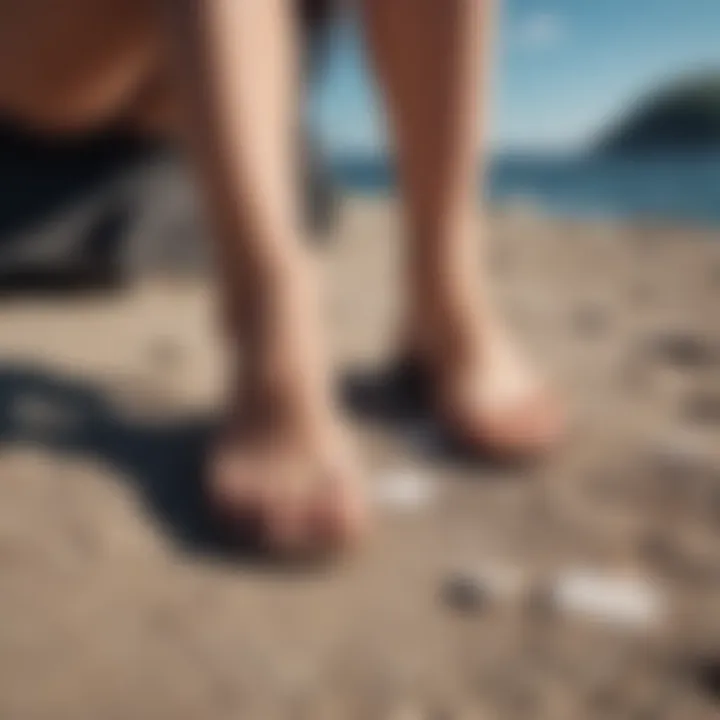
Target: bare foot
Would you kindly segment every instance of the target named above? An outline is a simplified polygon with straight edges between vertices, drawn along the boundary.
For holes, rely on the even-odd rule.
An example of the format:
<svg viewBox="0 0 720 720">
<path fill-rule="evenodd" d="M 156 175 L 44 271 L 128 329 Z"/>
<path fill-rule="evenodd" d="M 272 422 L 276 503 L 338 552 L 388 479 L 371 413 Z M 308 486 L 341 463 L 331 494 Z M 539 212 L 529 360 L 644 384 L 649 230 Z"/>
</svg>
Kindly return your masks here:
<svg viewBox="0 0 720 720">
<path fill-rule="evenodd" d="M 283 302 L 276 291 L 275 308 L 290 307 L 279 319 L 264 317 L 261 325 L 266 329 L 254 343 L 248 336 L 244 358 L 238 357 L 239 374 L 231 398 L 228 418 L 210 456 L 207 492 L 212 507 L 230 534 L 259 543 L 262 549 L 283 557 L 328 554 L 355 544 L 364 532 L 366 512 L 359 471 L 349 435 L 330 392 L 330 375 L 316 313 L 311 312 L 307 293 L 297 293 L 291 302 Z M 237 333 L 230 332 L 230 349 L 241 345 Z"/>
<path fill-rule="evenodd" d="M 417 362 L 428 385 L 434 408 L 441 422 L 453 439 L 471 451 L 502 460 L 519 460 L 532 458 L 546 453 L 558 444 L 564 432 L 564 418 L 559 404 L 540 378 L 524 360 L 504 330 L 496 323 L 455 319 L 442 323 L 431 335 L 426 329 L 414 336 L 425 338 L 420 342 L 414 342 L 409 355 Z"/>
<path fill-rule="evenodd" d="M 364 499 L 362 494 L 357 463 L 341 424 L 319 430 L 280 421 L 264 422 L 248 420 L 228 423 L 215 447 L 210 461 L 208 491 L 211 504 L 225 529 L 238 539 L 248 535 L 266 551 L 284 557 L 325 555 L 354 546 L 360 539 L 366 524 Z"/>
<path fill-rule="evenodd" d="M 260 549 L 285 558 L 327 555 L 356 544 L 363 534 L 367 516 L 359 468 L 351 441 L 332 392 L 331 372 L 318 298 L 318 279 L 305 257 L 292 255 L 287 270 L 264 276 L 261 272 L 237 282 L 229 275 L 222 309 L 230 362 L 239 372 L 229 395 L 228 417 L 209 457 L 207 495 L 211 506 L 231 536 L 260 544 Z M 233 289 L 245 288 L 246 296 L 238 298 Z"/>
</svg>

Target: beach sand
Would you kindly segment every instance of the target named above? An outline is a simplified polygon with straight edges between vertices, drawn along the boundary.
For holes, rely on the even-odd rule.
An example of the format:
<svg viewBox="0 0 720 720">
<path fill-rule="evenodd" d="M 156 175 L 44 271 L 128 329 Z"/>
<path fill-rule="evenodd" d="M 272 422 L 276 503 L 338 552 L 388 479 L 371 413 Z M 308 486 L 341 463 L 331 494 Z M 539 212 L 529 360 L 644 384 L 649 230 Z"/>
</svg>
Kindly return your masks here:
<svg viewBox="0 0 720 720">
<path fill-rule="evenodd" d="M 574 433 L 557 457 L 531 470 L 500 470 L 446 458 L 427 425 L 385 425 L 357 420 L 372 483 L 413 472 L 436 488 L 426 504 L 379 507 L 375 534 L 360 555 L 324 571 L 288 573 L 221 552 L 197 509 L 202 448 L 221 387 L 222 363 L 213 328 L 212 284 L 204 274 L 140 273 L 128 289 L 103 296 L 27 298 L 0 307 L 0 717 L 4 720 L 322 719 L 661 718 L 717 718 L 720 689 L 720 246 L 717 233 L 651 224 L 551 220 L 521 209 L 496 210 L 487 229 L 494 290 L 523 342 L 548 372 L 571 407 Z M 352 198 L 344 208 L 338 240 L 318 253 L 328 270 L 328 315 L 339 374 L 380 364 L 392 355 L 393 322 L 399 306 L 397 271 L 400 246 L 391 202 Z M 544 594 L 519 602 L 448 595 L 448 583 L 491 566 L 513 567 L 541 589 L 554 574 L 579 566 L 643 581 L 669 605 L 655 628 L 630 628 L 552 609 Z"/>
</svg>

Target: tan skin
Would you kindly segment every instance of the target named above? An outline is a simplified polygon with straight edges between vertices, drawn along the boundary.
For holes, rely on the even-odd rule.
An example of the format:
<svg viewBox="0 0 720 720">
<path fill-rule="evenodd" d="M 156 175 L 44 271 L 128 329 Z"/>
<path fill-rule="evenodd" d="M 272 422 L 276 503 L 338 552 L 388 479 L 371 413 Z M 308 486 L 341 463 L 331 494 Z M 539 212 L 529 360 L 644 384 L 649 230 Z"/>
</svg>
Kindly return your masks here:
<svg viewBox="0 0 720 720">
<path fill-rule="evenodd" d="M 348 430 L 332 396 L 316 272 L 303 240 L 293 170 L 298 100 L 297 37 L 291 0 L 244 2 L 233 0 L 55 0 L 7 0 L 0 4 L 0 108 L 41 131 L 84 132 L 107 124 L 128 123 L 144 130 L 168 132 L 181 128 L 201 178 L 214 231 L 228 347 L 238 370 L 228 397 L 227 423 L 211 457 L 207 483 L 214 504 L 231 524 L 249 516 L 259 521 L 267 544 L 283 554 L 340 548 L 357 542 L 368 524 L 360 471 Z M 486 29 L 491 26 L 491 3 L 477 0 L 363 0 L 361 8 L 371 54 L 385 96 L 400 167 L 407 234 L 406 311 L 399 354 L 413 357 L 426 371 L 433 388 L 438 418 L 454 435 L 479 451 L 508 456 L 532 454 L 552 446 L 561 431 L 560 414 L 536 378 L 521 362 L 477 273 L 481 263 L 474 176 L 478 147 L 478 112 L 483 88 Z"/>
</svg>

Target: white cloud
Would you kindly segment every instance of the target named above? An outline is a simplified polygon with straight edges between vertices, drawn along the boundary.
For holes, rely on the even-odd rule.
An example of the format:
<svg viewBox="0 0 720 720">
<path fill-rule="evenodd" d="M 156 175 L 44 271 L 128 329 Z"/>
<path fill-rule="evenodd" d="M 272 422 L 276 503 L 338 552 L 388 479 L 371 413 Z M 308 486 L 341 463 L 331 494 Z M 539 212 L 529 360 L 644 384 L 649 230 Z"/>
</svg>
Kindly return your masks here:
<svg viewBox="0 0 720 720">
<path fill-rule="evenodd" d="M 527 50 L 540 50 L 554 47 L 561 43 L 567 35 L 567 26 L 563 18 L 548 12 L 539 12 L 525 17 L 518 26 L 515 34 L 517 45 Z"/>
</svg>

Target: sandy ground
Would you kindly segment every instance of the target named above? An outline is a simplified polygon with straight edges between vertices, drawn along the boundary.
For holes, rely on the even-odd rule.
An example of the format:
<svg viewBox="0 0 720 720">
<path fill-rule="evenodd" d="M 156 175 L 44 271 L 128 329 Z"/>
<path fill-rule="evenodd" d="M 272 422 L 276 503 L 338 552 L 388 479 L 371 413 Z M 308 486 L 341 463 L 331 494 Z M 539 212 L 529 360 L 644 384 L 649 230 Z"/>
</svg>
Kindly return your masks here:
<svg viewBox="0 0 720 720">
<path fill-rule="evenodd" d="M 554 460 L 531 471 L 502 471 L 445 458 L 426 424 L 383 426 L 358 420 L 374 484 L 398 471 L 419 473 L 437 488 L 432 502 L 418 508 L 380 507 L 375 535 L 361 556 L 325 572 L 288 573 L 223 553 L 198 510 L 197 472 L 222 376 L 219 348 L 213 337 L 211 287 L 206 278 L 143 278 L 127 291 L 107 297 L 26 299 L 1 306 L 0 326 L 0 718 L 7 720 L 317 719 L 656 718 L 714 718 L 720 709 L 720 250 L 711 234 L 663 227 L 558 222 L 516 211 L 496 214 L 491 225 L 493 285 L 516 329 L 568 398 L 575 420 L 572 440 Z M 339 368 L 374 365 L 389 357 L 398 300 L 394 273 L 399 249 L 390 204 L 358 200 L 348 203 L 338 243 L 325 251 L 330 287 L 328 310 Z M 478 601 L 471 590 L 449 599 L 448 581 L 490 566 L 516 567 L 542 587 L 554 573 L 583 566 L 644 581 L 667 602 L 667 613 L 650 629 L 592 621 L 580 614 L 554 612 L 547 602 Z"/>
</svg>

